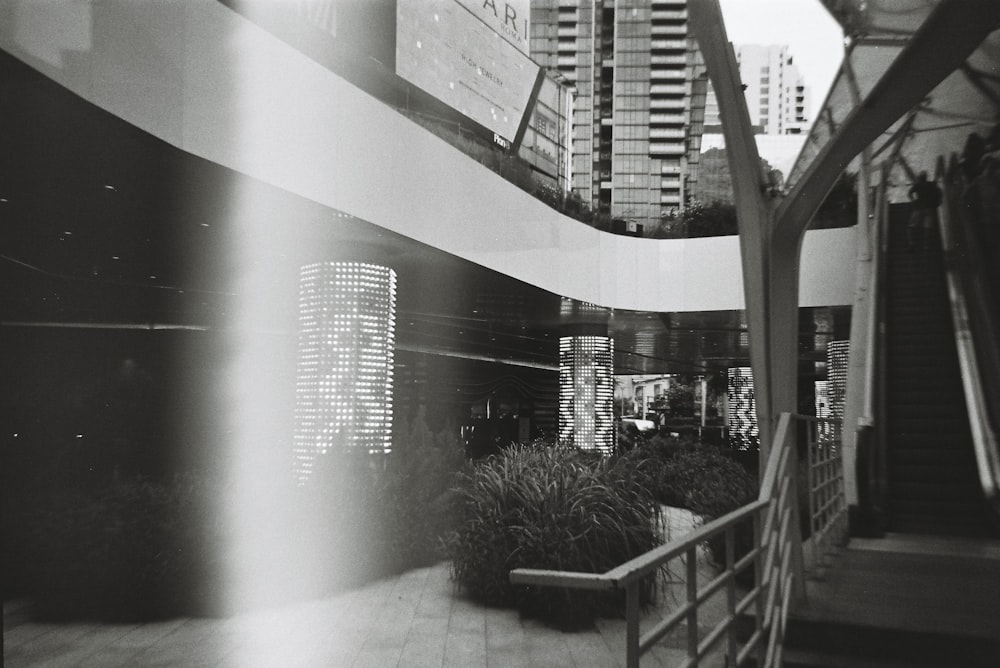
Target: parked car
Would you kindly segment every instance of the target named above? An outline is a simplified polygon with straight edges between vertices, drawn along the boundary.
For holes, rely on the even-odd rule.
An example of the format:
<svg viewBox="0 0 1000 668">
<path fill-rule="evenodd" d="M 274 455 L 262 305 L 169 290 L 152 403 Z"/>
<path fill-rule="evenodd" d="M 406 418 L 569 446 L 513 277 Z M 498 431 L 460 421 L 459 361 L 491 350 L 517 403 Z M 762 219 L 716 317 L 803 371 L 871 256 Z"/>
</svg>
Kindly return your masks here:
<svg viewBox="0 0 1000 668">
<path fill-rule="evenodd" d="M 655 421 L 644 419 L 638 416 L 623 416 L 621 419 L 623 428 L 630 424 L 635 426 L 635 427 L 640 434 L 645 434 L 655 432 L 657 428 Z"/>
</svg>

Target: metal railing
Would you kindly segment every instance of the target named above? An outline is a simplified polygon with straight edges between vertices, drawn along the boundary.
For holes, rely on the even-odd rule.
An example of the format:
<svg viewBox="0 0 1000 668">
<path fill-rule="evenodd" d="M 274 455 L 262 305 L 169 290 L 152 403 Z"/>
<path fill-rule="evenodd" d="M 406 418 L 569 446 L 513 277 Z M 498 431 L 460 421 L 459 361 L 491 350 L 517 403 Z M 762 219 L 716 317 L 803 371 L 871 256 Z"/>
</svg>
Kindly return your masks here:
<svg viewBox="0 0 1000 668">
<path fill-rule="evenodd" d="M 845 541 L 849 530 L 846 498 L 844 493 L 841 442 L 841 424 L 839 420 L 797 417 L 806 424 L 805 445 L 809 495 L 809 528 L 807 569 L 812 570 L 830 566 L 828 559 Z"/>
<path fill-rule="evenodd" d="M 813 555 L 824 555 L 846 526 L 839 437 L 830 427 L 831 421 L 785 413 L 781 415 L 757 500 L 702 526 L 679 540 L 672 541 L 604 573 L 517 569 L 510 572 L 512 584 L 626 592 L 626 665 L 630 668 L 639 666 L 639 658 L 667 634 L 685 622 L 687 658 L 682 666 L 695 666 L 724 640 L 726 664 L 739 666 L 755 655 L 757 666 L 780 666 L 787 615 L 794 596 L 804 596 L 804 568 L 798 518 L 797 424 L 807 423 L 805 445 L 810 494 L 809 514 Z M 676 559 L 684 559 L 685 601 L 644 632 L 640 632 L 640 580 L 652 576 Z M 698 551 L 704 543 L 724 540 L 725 561 L 716 576 L 700 587 L 698 581 Z M 702 636 L 699 629 L 699 607 L 719 592 L 725 593 L 725 616 Z M 745 641 L 741 641 L 738 620 L 752 615 L 753 627 Z M 736 576 L 753 568 L 753 582 L 748 590 L 738 585 Z M 749 534 L 751 544 L 743 555 L 737 555 L 738 540 Z"/>
</svg>

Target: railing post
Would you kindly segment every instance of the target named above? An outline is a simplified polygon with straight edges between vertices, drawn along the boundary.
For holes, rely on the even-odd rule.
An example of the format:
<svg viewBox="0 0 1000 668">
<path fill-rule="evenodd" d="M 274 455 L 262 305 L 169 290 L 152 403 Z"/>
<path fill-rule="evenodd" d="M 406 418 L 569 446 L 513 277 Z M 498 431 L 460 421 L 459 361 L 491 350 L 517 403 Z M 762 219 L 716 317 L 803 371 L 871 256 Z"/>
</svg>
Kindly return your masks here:
<svg viewBox="0 0 1000 668">
<path fill-rule="evenodd" d="M 788 436 L 792 442 L 785 447 L 789 448 L 785 474 L 789 479 L 791 489 L 786 502 L 790 507 L 791 513 L 790 524 L 785 540 L 790 544 L 791 552 L 791 565 L 793 576 L 793 593 L 796 600 L 805 600 L 805 569 L 803 555 L 798 495 L 799 485 L 798 476 L 797 431 L 789 425 Z M 791 420 L 791 415 L 783 414 L 782 419 Z"/>
<path fill-rule="evenodd" d="M 639 589 L 641 580 L 637 579 L 626 584 L 626 668 L 639 668 L 640 664 L 639 637 Z"/>
<path fill-rule="evenodd" d="M 738 654 L 738 646 L 737 629 L 735 621 L 736 613 L 736 579 L 735 564 L 736 560 L 735 539 L 735 525 L 727 528 L 725 535 L 726 569 L 729 575 L 726 588 L 727 604 L 727 615 L 729 622 L 727 635 L 728 641 L 726 666 L 735 666 Z"/>
<path fill-rule="evenodd" d="M 754 562 L 755 587 L 757 587 L 755 625 L 755 632 L 758 638 L 757 653 L 757 666 L 763 666 L 766 655 L 766 644 L 763 637 L 766 592 L 763 584 L 765 557 L 764 550 L 762 514 L 769 514 L 773 503 L 773 498 L 769 504 L 753 514 L 754 539 L 756 555 Z"/>
<path fill-rule="evenodd" d="M 814 562 L 818 564 L 819 560 L 819 555 L 816 535 L 817 531 L 816 512 L 816 503 L 814 491 L 816 487 L 815 457 L 817 453 L 814 453 L 811 430 L 807 428 L 806 447 L 807 454 L 806 459 L 807 467 L 807 489 L 810 537 L 810 543 L 812 547 L 812 555 Z"/>
<path fill-rule="evenodd" d="M 687 591 L 687 602 L 690 607 L 687 617 L 687 652 L 689 661 L 688 665 L 693 668 L 698 665 L 698 639 L 697 616 L 697 546 L 691 546 L 686 553 Z"/>
</svg>

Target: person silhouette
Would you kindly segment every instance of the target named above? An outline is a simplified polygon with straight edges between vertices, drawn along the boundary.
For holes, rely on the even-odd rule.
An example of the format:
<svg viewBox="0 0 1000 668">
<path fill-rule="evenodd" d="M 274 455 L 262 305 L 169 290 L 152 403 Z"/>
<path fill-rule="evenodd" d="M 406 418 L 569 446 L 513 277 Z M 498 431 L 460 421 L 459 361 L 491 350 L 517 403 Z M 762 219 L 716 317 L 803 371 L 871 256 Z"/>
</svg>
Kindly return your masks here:
<svg viewBox="0 0 1000 668">
<path fill-rule="evenodd" d="M 927 251 L 932 241 L 932 236 L 936 226 L 936 219 L 937 207 L 941 204 L 942 196 L 941 191 L 934 181 L 929 181 L 927 171 L 921 171 L 909 192 L 909 197 L 913 205 L 913 211 L 908 221 L 907 230 L 908 247 L 912 250 L 919 247 Z"/>
</svg>

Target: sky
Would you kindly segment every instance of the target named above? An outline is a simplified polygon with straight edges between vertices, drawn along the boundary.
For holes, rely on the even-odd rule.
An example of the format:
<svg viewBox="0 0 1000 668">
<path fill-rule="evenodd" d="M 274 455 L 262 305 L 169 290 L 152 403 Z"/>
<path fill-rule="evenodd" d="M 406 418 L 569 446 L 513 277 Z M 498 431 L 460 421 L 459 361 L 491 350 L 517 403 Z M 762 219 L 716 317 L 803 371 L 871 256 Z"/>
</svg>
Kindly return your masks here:
<svg viewBox="0 0 1000 668">
<path fill-rule="evenodd" d="M 787 45 L 796 65 L 811 90 L 813 115 L 820 107 L 843 58 L 843 33 L 840 27 L 818 0 L 720 0 L 729 40 L 736 46 L 747 44 L 772 45 Z"/>
</svg>

